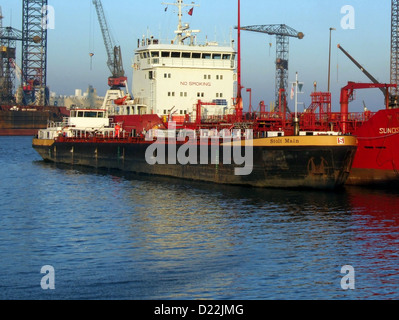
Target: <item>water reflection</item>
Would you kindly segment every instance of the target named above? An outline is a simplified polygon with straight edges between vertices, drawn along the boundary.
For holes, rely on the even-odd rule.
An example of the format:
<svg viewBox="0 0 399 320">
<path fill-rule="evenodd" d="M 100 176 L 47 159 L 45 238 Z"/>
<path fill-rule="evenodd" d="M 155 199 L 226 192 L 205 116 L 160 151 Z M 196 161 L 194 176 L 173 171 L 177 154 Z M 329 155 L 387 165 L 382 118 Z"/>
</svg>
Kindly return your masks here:
<svg viewBox="0 0 399 320">
<path fill-rule="evenodd" d="M 130 196 L 131 201 L 135 203 L 135 209 L 132 213 L 132 236 L 140 234 L 140 245 L 142 257 L 149 263 L 149 272 L 159 280 L 159 285 L 166 282 L 168 286 L 159 291 L 160 297 L 167 293 L 167 297 L 182 297 L 177 292 L 190 292 L 204 298 L 204 292 L 213 292 L 208 298 L 215 298 L 215 290 L 225 293 L 218 297 L 227 298 L 240 297 L 240 293 L 256 299 L 271 291 L 266 289 L 280 273 L 286 274 L 287 286 L 279 289 L 280 294 L 287 293 L 291 284 L 290 279 L 294 279 L 301 268 L 306 272 L 315 264 L 321 265 L 327 262 L 328 253 L 307 262 L 306 254 L 310 257 L 312 252 L 326 249 L 323 242 L 330 246 L 329 240 L 337 231 L 333 224 L 348 221 L 349 209 L 346 194 L 327 194 L 316 192 L 307 192 L 254 189 L 209 185 L 198 183 L 150 178 L 141 187 L 139 196 L 133 192 Z M 300 281 L 294 281 L 294 286 L 304 286 Z"/>
<path fill-rule="evenodd" d="M 34 164 L 64 180 L 62 203 L 72 203 L 79 214 L 74 213 L 75 225 L 79 222 L 80 230 L 72 230 L 81 237 L 88 230 L 93 237 L 84 237 L 86 247 L 76 258 L 81 259 L 84 253 L 102 267 L 91 271 L 112 274 L 121 282 L 112 283 L 120 298 L 169 299 L 183 298 L 236 299 L 293 299 L 368 298 L 379 297 L 392 299 L 398 291 L 398 238 L 399 234 L 397 213 L 399 194 L 396 190 L 379 190 L 348 188 L 335 192 L 280 190 L 233 187 L 158 177 L 153 177 L 78 168 L 63 168 L 41 163 Z M 340 287 L 340 268 L 348 263 L 356 269 L 357 291 L 344 293 Z M 66 242 L 81 238 L 61 232 L 58 238 Z M 56 188 L 56 184 L 51 181 L 50 186 Z M 88 212 L 94 220 L 87 219 Z M 78 185 L 84 192 L 76 190 Z M 100 256 L 95 258 L 92 251 Z"/>
<path fill-rule="evenodd" d="M 353 230 L 353 242 L 356 246 L 353 250 L 363 262 L 358 269 L 361 281 L 359 285 L 363 287 L 365 291 L 370 291 L 366 298 L 380 298 L 395 299 L 399 298 L 399 231 L 399 217 L 398 213 L 399 203 L 399 195 L 397 190 L 367 190 L 359 188 L 350 188 L 348 192 L 353 210 L 351 227 Z"/>
</svg>

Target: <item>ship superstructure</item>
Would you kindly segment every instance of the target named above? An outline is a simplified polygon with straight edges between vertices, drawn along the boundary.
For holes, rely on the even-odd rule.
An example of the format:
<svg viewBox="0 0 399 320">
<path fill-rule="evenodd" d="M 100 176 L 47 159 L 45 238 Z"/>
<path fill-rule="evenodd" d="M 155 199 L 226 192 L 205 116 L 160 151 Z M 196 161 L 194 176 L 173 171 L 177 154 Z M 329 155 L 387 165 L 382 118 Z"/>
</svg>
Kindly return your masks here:
<svg viewBox="0 0 399 320">
<path fill-rule="evenodd" d="M 135 57 L 133 84 L 133 94 L 138 104 L 147 106 L 147 113 L 155 113 L 161 116 L 173 115 L 183 117 L 187 115 L 195 117 L 194 107 L 199 99 L 216 104 L 206 109 L 205 116 L 222 116 L 228 114 L 235 108 L 233 104 L 235 72 L 235 53 L 233 48 L 208 45 L 204 46 L 168 45 L 159 44 L 153 39 L 146 39 L 141 47 L 137 51 Z"/>
<path fill-rule="evenodd" d="M 123 91 L 115 90 L 109 90 L 103 107 L 109 109 L 111 114 L 120 115 L 143 114 L 155 114 L 161 117 L 172 117 L 176 122 L 191 121 L 196 121 L 196 108 L 199 100 L 206 102 L 201 113 L 204 117 L 223 116 L 234 113 L 235 82 L 236 78 L 236 53 L 233 40 L 227 45 L 222 46 L 215 42 L 197 43 L 197 35 L 201 30 L 191 30 L 189 24 L 182 22 L 183 8 L 194 4 L 184 4 L 182 0 L 166 4 L 176 6 L 178 10 L 178 23 L 175 39 L 167 42 L 151 37 L 144 37 L 138 40 L 137 48 L 134 55 L 133 72 L 132 95 L 124 99 Z M 118 99 L 122 99 L 122 105 L 114 102 Z"/>
</svg>

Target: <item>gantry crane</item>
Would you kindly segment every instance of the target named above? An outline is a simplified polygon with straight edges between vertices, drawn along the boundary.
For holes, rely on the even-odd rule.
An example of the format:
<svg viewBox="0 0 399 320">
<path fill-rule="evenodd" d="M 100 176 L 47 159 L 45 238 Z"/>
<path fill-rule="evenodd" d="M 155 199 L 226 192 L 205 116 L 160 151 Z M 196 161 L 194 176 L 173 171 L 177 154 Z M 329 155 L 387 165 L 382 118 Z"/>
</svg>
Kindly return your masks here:
<svg viewBox="0 0 399 320">
<path fill-rule="evenodd" d="M 3 21 L 2 10 L 0 5 L 0 89 L 0 103 L 2 102 L 5 92 L 4 88 L 5 88 L 4 80 L 3 61 L 3 52 L 5 51 L 5 47 L 3 43 L 3 37 L 2 39 L 3 32 L 2 19 Z"/>
<path fill-rule="evenodd" d="M 391 60 L 390 67 L 391 71 L 390 72 L 391 84 L 395 84 L 399 86 L 399 0 L 392 0 L 391 19 Z M 396 87 L 390 89 L 391 99 L 391 104 L 397 107 L 398 105 L 399 89 Z"/>
<path fill-rule="evenodd" d="M 49 104 L 49 91 L 46 84 L 47 80 L 47 29 L 43 26 L 46 16 L 46 12 L 47 0 L 22 0 L 23 11 L 22 22 L 22 31 L 9 27 L 3 27 L 0 24 L 0 67 L 1 89 L 0 98 L 3 102 L 23 104 L 24 105 L 37 105 L 44 106 Z M 23 77 L 23 81 L 21 86 L 18 90 L 16 100 L 14 93 L 14 87 L 16 64 L 16 41 L 22 41 L 22 68 L 18 71 Z"/>
<path fill-rule="evenodd" d="M 123 66 L 121 50 L 120 46 L 114 45 L 111 36 L 107 22 L 105 17 L 104 10 L 102 4 L 100 0 L 92 0 L 93 3 L 96 9 L 101 30 L 108 58 L 107 63 L 112 75 L 108 79 L 108 84 L 112 89 L 116 89 L 126 87 L 127 78 L 125 74 Z"/>
<path fill-rule="evenodd" d="M 28 105 L 49 105 L 49 90 L 47 86 L 47 32 L 48 28 L 45 24 L 47 20 L 47 10 L 48 0 L 22 0 L 23 9 L 22 26 L 22 58 L 21 67 L 25 82 L 19 90 L 23 92 L 23 99 L 22 103 Z"/>
<path fill-rule="evenodd" d="M 22 41 L 22 32 L 18 30 L 11 27 L 0 28 L 0 85 L 1 83 L 0 92 L 0 100 L 4 103 L 15 103 L 15 96 L 14 92 L 15 86 L 15 70 L 16 48 L 16 41 Z"/>
<path fill-rule="evenodd" d="M 283 112 L 283 107 L 281 104 L 282 100 L 280 96 L 283 92 L 284 96 L 284 101 L 286 101 L 287 90 L 288 84 L 288 75 L 289 43 L 289 38 L 291 37 L 300 39 L 304 39 L 304 34 L 295 30 L 292 28 L 284 24 L 275 24 L 273 25 L 257 25 L 251 26 L 241 27 L 241 30 L 261 33 L 265 33 L 271 35 L 276 35 L 276 93 L 275 91 L 276 99 L 276 107 L 275 111 Z"/>
<path fill-rule="evenodd" d="M 14 88 L 15 90 L 15 79 L 16 71 L 15 73 L 16 45 L 16 41 L 22 41 L 22 32 L 18 30 L 11 27 L 2 27 L 2 20 L 1 7 L 0 10 L 0 103 L 12 104 L 16 102 L 15 99 Z"/>
</svg>

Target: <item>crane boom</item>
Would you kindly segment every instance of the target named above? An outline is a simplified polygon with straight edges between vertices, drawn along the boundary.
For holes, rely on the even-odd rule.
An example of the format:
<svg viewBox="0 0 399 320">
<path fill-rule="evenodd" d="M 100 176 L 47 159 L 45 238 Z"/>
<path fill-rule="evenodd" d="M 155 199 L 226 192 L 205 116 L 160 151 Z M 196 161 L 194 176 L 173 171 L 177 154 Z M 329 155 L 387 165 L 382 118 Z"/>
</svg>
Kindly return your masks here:
<svg viewBox="0 0 399 320">
<path fill-rule="evenodd" d="M 113 56 L 112 47 L 112 39 L 110 34 L 108 25 L 106 20 L 105 15 L 101 1 L 97 0 L 93 0 L 93 3 L 96 9 L 97 14 L 102 34 L 106 50 L 107 51 L 108 61 L 107 63 L 110 68 L 112 67 L 112 54 Z"/>
<path fill-rule="evenodd" d="M 399 27 L 399 0 L 391 0 L 391 52 L 390 73 L 391 83 L 399 85 L 399 35 L 398 31 Z M 399 88 L 392 88 L 390 92 L 393 99 L 396 100 L 395 107 L 397 107 L 397 101 L 399 94 Z"/>
<path fill-rule="evenodd" d="M 270 35 L 283 36 L 292 37 L 300 39 L 304 39 L 304 34 L 301 32 L 299 32 L 288 26 L 283 24 L 276 24 L 274 25 L 257 25 L 251 26 L 241 27 L 241 30 L 256 32 L 269 34 Z"/>
<path fill-rule="evenodd" d="M 241 30 L 262 33 L 276 36 L 276 40 L 277 44 L 276 49 L 276 84 L 275 94 L 276 108 L 279 112 L 283 112 L 284 110 L 290 110 L 286 104 L 286 96 L 288 85 L 288 72 L 289 42 L 289 38 L 295 38 L 302 39 L 304 38 L 304 34 L 284 24 L 274 24 L 272 25 L 256 25 L 240 27 Z"/>
<path fill-rule="evenodd" d="M 344 49 L 342 47 L 339 43 L 337 46 L 354 64 L 375 84 L 380 84 L 380 82 L 376 79 L 362 66 Z M 385 99 L 389 93 L 386 86 L 381 86 L 383 87 L 377 87 L 383 92 Z"/>
<path fill-rule="evenodd" d="M 97 14 L 103 38 L 108 57 L 107 64 L 111 72 L 112 76 L 108 78 L 108 83 L 110 87 L 115 88 L 125 87 L 126 85 L 127 78 L 124 71 L 123 66 L 121 50 L 120 46 L 115 46 L 113 43 L 107 22 L 102 4 L 100 0 L 92 0 L 93 3 L 96 9 Z"/>
</svg>

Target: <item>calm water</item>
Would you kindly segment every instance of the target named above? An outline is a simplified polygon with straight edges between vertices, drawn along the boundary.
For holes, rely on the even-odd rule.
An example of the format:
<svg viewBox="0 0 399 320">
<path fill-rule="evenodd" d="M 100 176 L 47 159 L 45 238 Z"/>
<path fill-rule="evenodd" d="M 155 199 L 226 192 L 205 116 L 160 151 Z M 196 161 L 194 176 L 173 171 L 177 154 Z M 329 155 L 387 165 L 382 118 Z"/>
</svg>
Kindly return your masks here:
<svg viewBox="0 0 399 320">
<path fill-rule="evenodd" d="M 336 193 L 326 192 L 264 190 L 219 186 L 168 179 L 109 174 L 76 168 L 60 168 L 43 162 L 32 148 L 30 137 L 0 137 L 0 299 L 263 299 L 399 299 L 399 191 L 350 188 Z M 341 268 L 350 264 L 355 270 L 355 289 L 346 291 L 341 288 Z M 42 290 L 40 269 L 46 265 L 54 266 L 55 290 Z"/>
</svg>

